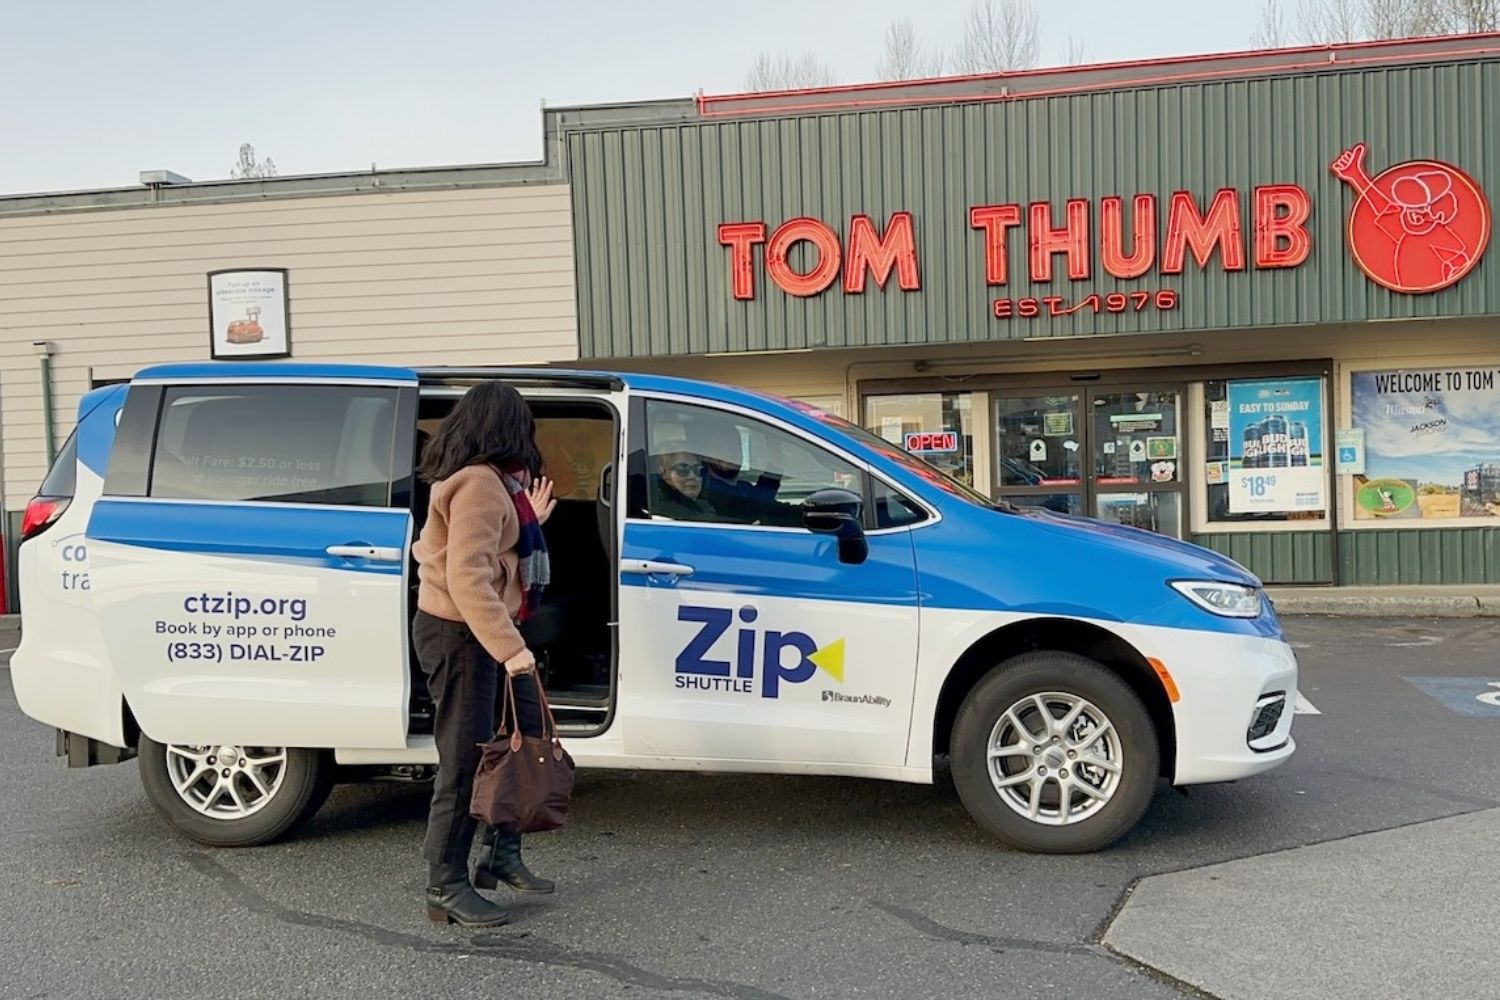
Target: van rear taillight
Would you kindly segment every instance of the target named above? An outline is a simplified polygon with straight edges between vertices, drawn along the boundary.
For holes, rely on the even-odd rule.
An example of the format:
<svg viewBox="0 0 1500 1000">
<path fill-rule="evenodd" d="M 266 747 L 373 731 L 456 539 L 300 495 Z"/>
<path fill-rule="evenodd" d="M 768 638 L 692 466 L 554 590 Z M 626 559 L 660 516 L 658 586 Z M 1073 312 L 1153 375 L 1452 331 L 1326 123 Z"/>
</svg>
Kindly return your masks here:
<svg viewBox="0 0 1500 1000">
<path fill-rule="evenodd" d="M 44 531 L 58 520 L 70 504 L 72 498 L 44 497 L 39 496 L 32 499 L 28 504 L 25 510 L 21 527 L 21 537 L 22 541 L 32 538 Z"/>
</svg>

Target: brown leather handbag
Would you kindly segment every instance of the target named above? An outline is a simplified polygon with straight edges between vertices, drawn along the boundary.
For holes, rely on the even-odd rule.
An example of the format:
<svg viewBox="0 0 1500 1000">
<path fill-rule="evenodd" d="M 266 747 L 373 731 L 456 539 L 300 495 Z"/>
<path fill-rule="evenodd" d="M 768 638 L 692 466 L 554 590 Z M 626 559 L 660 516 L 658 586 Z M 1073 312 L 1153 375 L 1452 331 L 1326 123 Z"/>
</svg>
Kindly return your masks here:
<svg viewBox="0 0 1500 1000">
<path fill-rule="evenodd" d="M 543 717 L 543 735 L 539 738 L 522 735 L 517 716 L 513 677 L 505 673 L 505 704 L 498 733 L 483 748 L 471 798 L 471 815 L 493 827 L 509 833 L 528 833 L 559 829 L 567 821 L 574 784 L 575 764 L 558 739 L 556 724 L 539 677 L 533 672 Z"/>
</svg>

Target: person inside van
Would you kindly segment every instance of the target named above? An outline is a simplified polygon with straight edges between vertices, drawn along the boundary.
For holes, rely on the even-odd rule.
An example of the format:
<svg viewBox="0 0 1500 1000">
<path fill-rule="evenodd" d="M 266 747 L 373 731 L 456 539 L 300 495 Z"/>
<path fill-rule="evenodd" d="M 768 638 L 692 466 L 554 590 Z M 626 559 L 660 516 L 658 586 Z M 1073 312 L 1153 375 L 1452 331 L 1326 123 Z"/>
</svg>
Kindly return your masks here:
<svg viewBox="0 0 1500 1000">
<path fill-rule="evenodd" d="M 703 458 L 689 449 L 687 432 L 680 424 L 661 422 L 651 427 L 651 455 L 654 465 L 651 481 L 650 511 L 653 515 L 674 520 L 701 522 L 717 522 L 727 520 L 704 495 Z"/>
<path fill-rule="evenodd" d="M 692 451 L 702 458 L 703 496 L 719 511 L 744 515 L 734 519 L 758 520 L 775 507 L 780 483 L 779 477 L 765 471 L 754 481 L 742 478 L 744 470 L 743 446 L 739 429 L 727 418 L 698 420 L 692 427 Z"/>
<path fill-rule="evenodd" d="M 426 901 L 429 920 L 466 926 L 495 926 L 508 922 L 507 912 L 479 894 L 474 887 L 493 888 L 501 881 L 522 892 L 551 893 L 554 883 L 534 877 L 521 860 L 520 836 L 485 828 L 482 855 L 471 881 L 467 864 L 478 822 L 470 816 L 470 798 L 483 743 L 494 734 L 500 664 L 513 679 L 518 718 L 526 735 L 542 735 L 543 719 L 533 675 L 536 661 L 520 630 L 538 608 L 542 591 L 550 579 L 550 566 L 541 527 L 556 506 L 550 482 L 542 477 L 532 412 L 514 388 L 499 382 L 483 382 L 467 391 L 423 451 L 419 474 L 432 485 L 427 519 L 412 550 L 418 564 L 418 609 L 413 625 L 414 646 L 434 703 L 434 735 L 439 757 L 424 846 L 429 873 Z"/>
</svg>

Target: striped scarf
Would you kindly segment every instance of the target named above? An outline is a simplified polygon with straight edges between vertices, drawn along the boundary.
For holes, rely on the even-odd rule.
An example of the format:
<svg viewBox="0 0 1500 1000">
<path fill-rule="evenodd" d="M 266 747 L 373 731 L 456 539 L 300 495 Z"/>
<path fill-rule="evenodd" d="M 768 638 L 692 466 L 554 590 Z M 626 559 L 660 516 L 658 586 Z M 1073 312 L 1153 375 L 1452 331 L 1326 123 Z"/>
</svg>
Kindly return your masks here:
<svg viewBox="0 0 1500 1000">
<path fill-rule="evenodd" d="M 526 491 L 521 469 L 503 470 L 495 469 L 514 504 L 518 515 L 519 535 L 516 549 L 519 561 L 519 573 L 523 594 L 522 605 L 517 616 L 518 623 L 528 621 L 540 605 L 543 591 L 550 582 L 550 562 L 544 535 Z"/>
</svg>

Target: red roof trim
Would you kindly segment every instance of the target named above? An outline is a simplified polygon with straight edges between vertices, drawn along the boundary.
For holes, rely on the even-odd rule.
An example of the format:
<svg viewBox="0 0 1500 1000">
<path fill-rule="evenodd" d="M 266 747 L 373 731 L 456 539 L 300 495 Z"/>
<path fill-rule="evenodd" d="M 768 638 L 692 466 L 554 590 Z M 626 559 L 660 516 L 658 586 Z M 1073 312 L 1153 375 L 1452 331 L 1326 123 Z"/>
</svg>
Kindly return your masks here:
<svg viewBox="0 0 1500 1000">
<path fill-rule="evenodd" d="M 1111 62 L 1007 72 L 842 85 L 831 87 L 697 96 L 700 116 L 765 115 L 826 109 L 1017 100 L 1098 90 L 1117 90 L 1196 80 L 1239 77 L 1247 78 L 1291 71 L 1382 63 L 1395 65 L 1500 53 L 1500 32 L 1332 44 L 1276 49 L 1254 49 L 1223 53 Z M 842 95 L 884 91 L 898 91 L 941 84 L 1034 80 L 1106 71 L 1176 67 L 1251 59 L 1274 55 L 1286 58 L 1263 65 L 1173 73 L 1148 74 L 1138 77 L 1024 91 L 1014 94 L 927 95 L 911 98 L 837 99 Z M 1369 56 L 1337 59 L 1338 53 L 1358 50 L 1389 49 L 1463 41 L 1491 43 L 1437 52 L 1423 51 L 1405 56 L 1386 52 Z M 763 101 L 767 106 L 738 111 L 718 106 Z M 833 98 L 793 104 L 774 104 L 778 98 Z M 1316 54 L 1322 59 L 1304 58 Z"/>
</svg>

